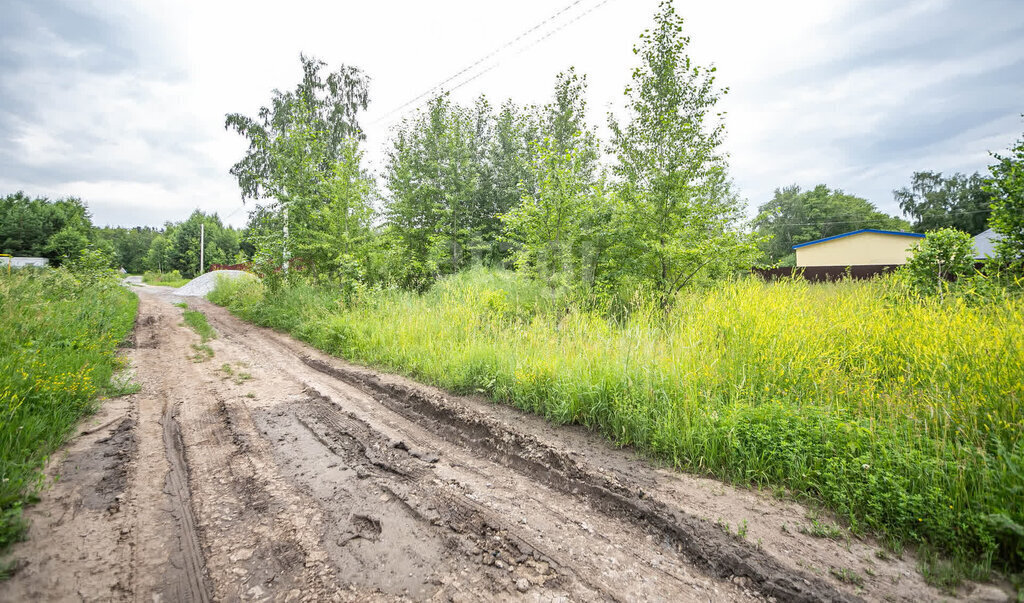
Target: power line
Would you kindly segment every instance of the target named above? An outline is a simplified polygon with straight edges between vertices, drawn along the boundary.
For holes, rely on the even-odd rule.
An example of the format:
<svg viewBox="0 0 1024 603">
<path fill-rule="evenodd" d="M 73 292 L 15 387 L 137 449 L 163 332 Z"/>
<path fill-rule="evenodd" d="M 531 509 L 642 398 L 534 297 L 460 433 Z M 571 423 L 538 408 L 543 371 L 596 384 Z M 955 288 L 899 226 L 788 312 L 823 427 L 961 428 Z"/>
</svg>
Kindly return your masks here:
<svg viewBox="0 0 1024 603">
<path fill-rule="evenodd" d="M 576 0 L 550 16 L 456 73 L 373 121 L 370 125 L 377 124 L 415 104 L 435 92 L 442 90 L 445 85 L 470 72 L 483 63 L 496 56 L 580 4 L 584 0 Z M 550 37 L 567 26 L 578 21 L 585 16 L 612 0 L 603 0 L 574 18 L 542 36 L 520 50 L 517 55 L 525 51 Z M 449 92 L 456 90 L 464 86 L 501 65 L 499 61 L 452 87 Z"/>
<path fill-rule="evenodd" d="M 223 217 L 222 220 L 226 221 L 229 218 L 235 215 L 240 211 L 246 207 L 243 201 L 243 204 L 230 213 Z"/>
<path fill-rule="evenodd" d="M 610 2 L 612 0 L 603 0 L 597 4 L 539 38 L 529 45 L 522 48 L 517 52 L 515 56 L 519 55 L 547 39 L 564 28 L 578 21 L 592 12 Z M 453 87 L 449 92 L 452 92 L 471 82 L 479 77 L 503 64 L 499 61 L 481 72 Z"/>
<path fill-rule="evenodd" d="M 424 92 L 403 104 L 390 111 L 380 118 L 374 121 L 371 125 L 378 123 L 398 112 L 426 96 L 496 55 L 559 16 L 582 2 L 584 0 L 576 0 L 517 36 L 513 39 L 451 76 L 437 84 L 429 88 Z"/>
</svg>

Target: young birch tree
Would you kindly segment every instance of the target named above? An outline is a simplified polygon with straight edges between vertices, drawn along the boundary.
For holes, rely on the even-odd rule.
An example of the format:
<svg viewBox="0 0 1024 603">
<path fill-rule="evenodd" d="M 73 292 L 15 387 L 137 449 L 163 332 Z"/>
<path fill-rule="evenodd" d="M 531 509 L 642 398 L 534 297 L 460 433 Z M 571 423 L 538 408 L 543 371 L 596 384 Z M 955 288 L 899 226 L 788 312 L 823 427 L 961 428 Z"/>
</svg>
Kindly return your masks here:
<svg viewBox="0 0 1024 603">
<path fill-rule="evenodd" d="M 724 91 L 715 87 L 715 68 L 696 66 L 686 52 L 690 39 L 683 34 L 683 18 L 677 15 L 671 1 L 661 2 L 654 28 L 643 33 L 634 51 L 642 60 L 626 90 L 629 121 L 624 125 L 610 115 L 613 151 L 618 159 L 613 171 L 619 179 L 614 229 L 616 239 L 609 252 L 616 260 L 613 270 L 653 287 L 664 304 L 699 272 L 712 276 L 752 264 L 758 252 L 749 237 L 738 229 L 742 208 L 729 186 L 726 157 L 720 148 L 724 133 L 723 115 L 714 110 Z"/>
</svg>

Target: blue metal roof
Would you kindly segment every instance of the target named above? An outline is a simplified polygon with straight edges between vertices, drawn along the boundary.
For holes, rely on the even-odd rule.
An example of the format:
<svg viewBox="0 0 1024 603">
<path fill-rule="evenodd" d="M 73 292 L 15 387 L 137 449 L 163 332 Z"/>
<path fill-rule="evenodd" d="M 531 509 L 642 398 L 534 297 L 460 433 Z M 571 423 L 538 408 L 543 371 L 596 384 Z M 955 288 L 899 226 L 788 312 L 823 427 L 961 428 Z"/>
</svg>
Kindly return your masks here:
<svg viewBox="0 0 1024 603">
<path fill-rule="evenodd" d="M 853 231 L 800 244 L 791 247 L 794 249 L 845 237 L 863 233 L 873 233 L 906 236 L 916 238 L 925 238 L 924 234 L 904 232 L 900 231 L 889 231 L 873 229 L 862 229 Z"/>
</svg>

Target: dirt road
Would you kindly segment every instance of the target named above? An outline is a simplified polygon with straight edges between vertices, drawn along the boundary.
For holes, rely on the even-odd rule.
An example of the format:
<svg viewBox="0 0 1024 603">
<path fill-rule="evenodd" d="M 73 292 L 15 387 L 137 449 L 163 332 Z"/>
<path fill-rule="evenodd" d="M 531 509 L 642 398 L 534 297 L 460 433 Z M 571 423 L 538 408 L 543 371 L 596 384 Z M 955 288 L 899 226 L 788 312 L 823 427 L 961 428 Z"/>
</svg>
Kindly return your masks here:
<svg viewBox="0 0 1024 603">
<path fill-rule="evenodd" d="M 186 303 L 204 312 L 219 335 L 203 353 L 198 336 L 185 327 L 171 290 L 138 286 L 141 300 L 134 347 L 128 352 L 141 392 L 106 403 L 48 469 L 59 478 L 27 514 L 32 523 L 28 541 L 14 548 L 21 565 L 12 580 L 0 584 L 1 600 L 123 600 L 127 601 L 298 600 L 669 600 L 673 601 L 776 600 L 938 599 L 940 593 L 924 585 L 911 559 L 891 559 L 869 541 L 820 539 L 800 532 L 810 512 L 799 505 L 660 468 L 581 429 L 550 426 L 539 419 L 480 399 L 454 397 L 410 381 L 342 363 L 280 334 L 247 325 L 205 301 L 192 298 Z M 972 597 L 999 596 L 991 587 L 975 587 Z"/>
</svg>

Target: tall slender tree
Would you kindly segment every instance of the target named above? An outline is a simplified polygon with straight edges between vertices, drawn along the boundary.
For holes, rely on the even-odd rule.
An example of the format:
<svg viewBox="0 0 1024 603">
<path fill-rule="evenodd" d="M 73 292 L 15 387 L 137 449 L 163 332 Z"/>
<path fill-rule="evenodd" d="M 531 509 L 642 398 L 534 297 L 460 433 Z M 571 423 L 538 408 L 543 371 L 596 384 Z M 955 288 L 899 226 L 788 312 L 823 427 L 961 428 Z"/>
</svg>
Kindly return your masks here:
<svg viewBox="0 0 1024 603">
<path fill-rule="evenodd" d="M 742 213 L 739 202 L 729 189 L 726 157 L 720 149 L 725 130 L 722 116 L 715 107 L 725 91 L 715 85 L 715 68 L 696 65 L 686 53 L 690 39 L 683 34 L 683 22 L 670 1 L 664 1 L 655 16 L 655 27 L 643 34 L 634 50 L 642 64 L 634 70 L 632 84 L 626 89 L 629 120 L 624 126 L 611 115 L 612 149 L 618 160 L 613 170 L 619 179 L 616 229 L 619 235 L 612 253 L 618 256 L 617 269 L 650 284 L 661 296 L 663 303 L 702 270 L 706 273 L 721 272 L 751 264 L 757 254 L 754 243 L 738 228 Z"/>
<path fill-rule="evenodd" d="M 389 152 L 385 177 L 390 195 L 384 211 L 389 223 L 388 233 L 395 248 L 392 263 L 401 282 L 408 286 L 423 287 L 436 275 L 455 272 L 473 259 L 468 250 L 481 235 L 482 226 L 480 216 L 474 212 L 479 181 L 474 120 L 470 111 L 451 102 L 447 95 L 441 95 L 430 101 L 426 110 L 401 124 Z"/>
<path fill-rule="evenodd" d="M 261 257 L 277 255 L 287 268 L 289 257 L 289 230 L 297 219 L 306 218 L 328 200 L 326 183 L 332 179 L 338 162 L 343 159 L 352 140 L 362 140 L 364 135 L 358 123 L 358 112 L 367 108 L 369 102 L 368 77 L 359 69 L 344 65 L 335 71 L 323 74 L 326 63 L 300 54 L 303 76 L 294 91 L 273 90 L 270 105 L 262 107 L 255 118 L 236 113 L 226 115 L 225 128 L 234 130 L 249 140 L 249 147 L 244 157 L 231 168 L 231 173 L 237 178 L 243 199 L 271 199 L 258 214 L 264 235 L 258 239 L 271 246 L 261 251 Z M 281 235 L 278 239 L 265 227 L 272 222 L 280 223 Z"/>
</svg>

